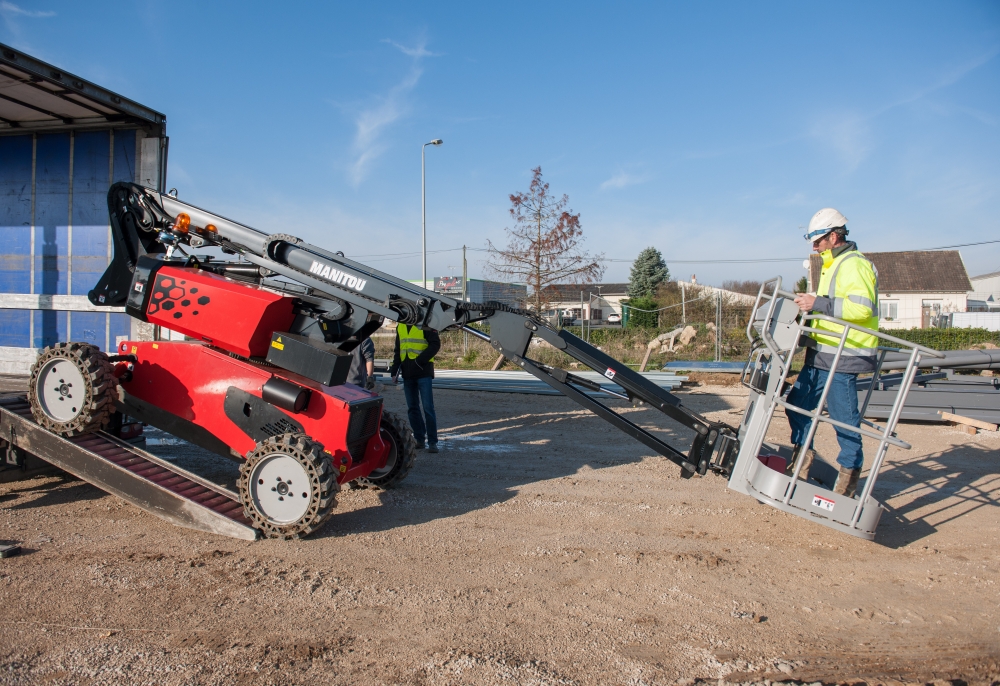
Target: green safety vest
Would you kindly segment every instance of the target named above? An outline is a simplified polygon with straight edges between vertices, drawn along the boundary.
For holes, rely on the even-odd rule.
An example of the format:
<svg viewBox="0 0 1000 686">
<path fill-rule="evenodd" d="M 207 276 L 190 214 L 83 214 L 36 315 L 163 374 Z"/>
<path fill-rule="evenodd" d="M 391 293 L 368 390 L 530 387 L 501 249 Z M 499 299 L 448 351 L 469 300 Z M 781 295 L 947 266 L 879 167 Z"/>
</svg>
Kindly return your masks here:
<svg viewBox="0 0 1000 686">
<path fill-rule="evenodd" d="M 822 252 L 823 265 L 816 295 L 827 296 L 833 302 L 833 316 L 877 332 L 879 323 L 877 273 L 873 264 L 858 250 L 845 251 L 834 259 L 830 250 Z M 851 329 L 848 333 L 838 370 L 849 371 L 852 366 L 846 358 L 874 358 L 877 354 L 879 337 L 862 331 Z M 812 328 L 832 334 L 811 333 L 808 345 L 829 360 L 836 353 L 844 327 L 835 323 L 814 319 L 810 324 Z"/>
<path fill-rule="evenodd" d="M 397 332 L 400 342 L 400 360 L 416 359 L 422 352 L 428 348 L 428 343 L 424 336 L 424 332 L 416 326 L 411 327 L 404 324 L 397 324 Z M 432 357 L 430 362 L 434 361 Z"/>
</svg>

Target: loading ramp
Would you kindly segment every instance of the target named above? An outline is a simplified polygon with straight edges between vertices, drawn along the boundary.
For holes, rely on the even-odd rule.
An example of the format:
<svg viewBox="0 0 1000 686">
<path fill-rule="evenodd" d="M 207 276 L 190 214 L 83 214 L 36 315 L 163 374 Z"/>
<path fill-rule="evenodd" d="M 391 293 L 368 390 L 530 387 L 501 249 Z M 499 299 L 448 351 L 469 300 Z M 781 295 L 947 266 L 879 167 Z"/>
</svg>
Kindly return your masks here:
<svg viewBox="0 0 1000 686">
<path fill-rule="evenodd" d="M 237 494 L 215 484 L 102 431 L 66 438 L 55 435 L 41 428 L 32 418 L 30 406 L 25 395 L 0 396 L 0 438 L 25 452 L 53 465 L 174 525 L 209 533 L 254 541 L 259 535 L 247 519 Z"/>
</svg>

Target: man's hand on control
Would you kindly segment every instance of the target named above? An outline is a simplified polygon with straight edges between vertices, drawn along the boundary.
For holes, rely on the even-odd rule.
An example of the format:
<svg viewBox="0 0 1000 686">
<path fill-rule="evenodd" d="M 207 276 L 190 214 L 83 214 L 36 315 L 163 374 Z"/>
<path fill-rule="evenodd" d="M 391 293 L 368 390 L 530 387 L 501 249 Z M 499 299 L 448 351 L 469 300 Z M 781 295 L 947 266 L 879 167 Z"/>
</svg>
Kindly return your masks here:
<svg viewBox="0 0 1000 686">
<path fill-rule="evenodd" d="M 810 312 L 814 305 L 817 296 L 810 294 L 800 294 L 793 300 L 803 312 Z"/>
</svg>

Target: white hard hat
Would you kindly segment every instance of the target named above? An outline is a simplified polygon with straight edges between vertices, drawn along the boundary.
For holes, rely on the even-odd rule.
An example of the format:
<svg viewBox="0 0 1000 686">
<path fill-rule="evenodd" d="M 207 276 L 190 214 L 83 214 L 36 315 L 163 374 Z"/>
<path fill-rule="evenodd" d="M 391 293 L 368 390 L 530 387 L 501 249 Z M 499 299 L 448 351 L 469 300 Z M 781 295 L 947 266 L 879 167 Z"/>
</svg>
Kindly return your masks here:
<svg viewBox="0 0 1000 686">
<path fill-rule="evenodd" d="M 847 218 L 838 211 L 832 208 L 824 208 L 813 215 L 808 227 L 808 233 L 803 237 L 809 241 L 816 241 L 834 230 L 845 226 L 847 222 Z"/>
</svg>

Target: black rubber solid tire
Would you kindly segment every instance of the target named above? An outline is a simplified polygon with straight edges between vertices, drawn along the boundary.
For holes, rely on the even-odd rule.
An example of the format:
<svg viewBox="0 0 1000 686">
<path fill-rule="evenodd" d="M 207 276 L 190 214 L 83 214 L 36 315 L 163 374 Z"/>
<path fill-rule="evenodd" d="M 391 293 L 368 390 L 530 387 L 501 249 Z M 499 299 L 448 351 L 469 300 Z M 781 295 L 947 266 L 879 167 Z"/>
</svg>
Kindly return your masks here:
<svg viewBox="0 0 1000 686">
<path fill-rule="evenodd" d="M 319 529 L 330 517 L 335 506 L 338 487 L 336 475 L 329 456 L 324 452 L 323 445 L 302 433 L 288 433 L 269 438 L 260 442 L 240 468 L 239 491 L 245 514 L 252 524 L 268 538 L 294 539 L 303 538 Z M 265 457 L 275 453 L 285 453 L 299 461 L 310 478 L 310 502 L 307 512 L 295 523 L 280 526 L 272 522 L 254 507 L 249 487 L 249 481 L 257 463 Z"/>
<path fill-rule="evenodd" d="M 112 364 L 108 360 L 108 356 L 97 347 L 86 343 L 76 343 L 70 342 L 44 348 L 32 366 L 28 390 L 28 397 L 33 417 L 38 424 L 52 433 L 67 437 L 88 433 L 99 430 L 107 426 L 115 409 L 117 397 L 117 380 L 114 376 Z M 60 422 L 51 418 L 43 411 L 36 392 L 39 373 L 46 363 L 57 358 L 66 359 L 78 368 L 86 383 L 83 407 L 77 416 L 70 421 Z"/>
<path fill-rule="evenodd" d="M 357 479 L 358 485 L 387 489 L 391 489 L 403 481 L 414 465 L 416 454 L 416 442 L 409 424 L 401 417 L 391 412 L 383 410 L 380 426 L 380 435 L 391 451 L 387 461 L 395 458 L 395 462 L 388 472 L 374 477 L 370 476 Z"/>
</svg>

